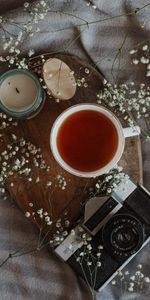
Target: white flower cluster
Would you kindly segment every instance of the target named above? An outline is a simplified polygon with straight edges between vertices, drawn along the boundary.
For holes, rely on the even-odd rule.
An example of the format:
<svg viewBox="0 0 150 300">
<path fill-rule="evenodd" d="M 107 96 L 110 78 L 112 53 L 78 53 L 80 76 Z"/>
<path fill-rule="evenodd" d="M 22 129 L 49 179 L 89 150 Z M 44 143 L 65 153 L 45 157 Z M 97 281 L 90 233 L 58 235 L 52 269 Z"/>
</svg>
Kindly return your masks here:
<svg viewBox="0 0 150 300">
<path fill-rule="evenodd" d="M 48 172 L 50 168 L 50 167 L 46 165 L 45 161 L 42 156 L 41 151 L 41 150 L 31 143 L 22 138 L 18 140 L 16 134 L 12 134 L 12 143 L 8 144 L 5 149 L 1 152 L 0 159 L 1 163 L 0 174 L 0 182 L 3 183 L 8 179 L 10 178 L 14 179 L 16 174 L 23 176 L 25 176 L 28 181 L 30 182 L 34 180 L 35 180 L 36 184 L 38 182 L 37 178 L 38 177 L 34 178 L 36 174 L 35 169 L 35 167 L 46 170 Z M 13 186 L 13 183 L 11 183 L 11 186 Z"/>
<path fill-rule="evenodd" d="M 84 275 L 85 279 L 85 280 L 90 287 L 94 290 L 96 282 L 96 278 L 98 270 L 102 265 L 102 260 L 101 258 L 103 250 L 103 246 L 100 244 L 96 246 L 92 237 L 80 226 L 79 225 L 77 230 L 72 229 L 70 234 L 74 236 L 76 235 L 76 239 L 80 242 L 82 246 L 74 253 L 73 245 L 71 242 L 68 246 L 72 252 L 75 258 L 76 262 L 80 265 Z"/>
<path fill-rule="evenodd" d="M 61 218 L 57 218 L 59 219 L 53 221 L 53 233 L 50 240 L 49 241 L 50 244 L 52 248 L 56 247 L 57 246 L 61 243 L 62 243 L 64 239 L 68 236 L 69 232 L 68 233 L 68 228 L 70 224 L 70 222 L 66 216 L 62 214 Z"/>
<path fill-rule="evenodd" d="M 70 222 L 68 219 L 68 211 L 66 210 L 62 213 L 61 217 L 57 218 L 51 213 L 53 212 L 46 211 L 42 208 L 35 209 L 36 206 L 37 208 L 37 203 L 28 202 L 28 206 L 29 206 L 27 211 L 25 212 L 25 216 L 32 219 L 37 225 L 40 230 L 38 250 L 42 247 L 46 245 L 51 245 L 49 246 L 53 249 L 61 243 L 62 243 L 64 239 L 68 236 L 69 232 L 68 231 L 68 227 L 70 226 Z"/>
<path fill-rule="evenodd" d="M 150 59 L 149 54 L 150 48 L 149 50 L 149 45 L 146 44 L 141 47 L 143 48 L 136 49 L 132 49 L 130 52 L 131 57 L 132 55 L 132 63 L 136 65 L 140 64 L 144 64 L 146 67 L 146 76 L 149 77 L 150 75 Z M 141 57 L 139 59 L 139 57 L 141 54 L 141 52 L 143 52 Z"/>
<path fill-rule="evenodd" d="M 23 31 L 19 31 L 17 35 L 12 34 L 6 29 L 3 30 L 8 32 L 6 37 L 6 32 L 3 36 L 2 34 L 2 40 L 3 50 L 7 52 L 7 54 L 4 58 L 4 56 L 0 56 L 0 61 L 3 62 L 7 62 L 9 67 L 10 67 L 15 64 L 18 68 L 28 68 L 25 58 L 19 59 L 19 55 L 21 54 L 21 47 L 23 39 Z"/>
<path fill-rule="evenodd" d="M 131 126 L 137 125 L 139 119 L 140 120 L 144 120 L 146 125 L 145 138 L 149 140 L 150 136 L 150 126 L 149 122 L 150 108 L 150 87 L 145 85 L 145 83 L 141 83 L 137 88 L 134 82 L 130 82 L 129 84 L 113 85 L 108 82 L 104 79 L 104 87 L 102 91 L 98 94 L 97 95 L 97 101 L 98 103 L 110 108 L 113 111 L 120 117 L 122 117 L 124 120 L 126 122 Z"/>
<path fill-rule="evenodd" d="M 79 226 L 78 229 L 78 235 L 77 237 L 83 244 L 82 248 L 81 248 L 75 253 L 76 261 L 84 267 L 84 263 L 86 262 L 86 263 L 90 268 L 90 266 L 94 266 L 95 268 L 100 267 L 101 267 L 101 261 L 100 261 L 103 248 L 103 246 L 102 245 L 98 245 L 96 250 L 94 246 L 94 251 L 93 253 L 92 237 L 86 232 L 85 232 L 83 228 Z M 71 234 L 73 235 L 75 234 L 75 230 L 71 230 Z"/>
<path fill-rule="evenodd" d="M 37 24 L 39 24 L 39 22 L 45 18 L 48 12 L 49 8 L 46 2 L 47 1 L 41 0 L 34 4 L 30 4 L 29 2 L 25 2 L 24 5 L 24 11 L 28 13 L 30 18 L 27 24 L 24 25 L 24 28 L 25 30 L 29 35 L 31 37 L 36 33 L 40 31 L 40 27 L 37 27 Z"/>
<path fill-rule="evenodd" d="M 122 171 L 124 169 L 121 167 L 117 166 L 111 170 L 107 173 L 99 178 L 95 186 L 96 190 L 96 191 L 94 194 L 98 195 L 109 194 L 114 190 L 115 190 L 120 183 L 122 183 L 126 184 L 129 178 L 129 176 Z"/>
<path fill-rule="evenodd" d="M 61 217 L 62 218 L 55 218 L 50 212 L 46 211 L 42 208 L 37 208 L 37 203 L 34 203 L 34 199 L 33 202 L 29 202 L 27 211 L 25 213 L 25 217 L 27 218 L 31 218 L 37 225 L 40 230 L 39 237 L 39 241 L 38 245 L 37 250 L 40 250 L 40 248 L 48 244 L 50 245 L 52 249 L 60 244 L 66 238 L 68 234 L 68 230 L 67 229 L 70 224 L 70 222 L 68 219 L 67 214 L 68 216 L 68 211 L 65 210 Z"/>
<path fill-rule="evenodd" d="M 149 287 L 148 284 L 150 284 L 150 279 L 147 275 L 142 272 L 142 266 L 140 263 L 137 267 L 137 270 L 133 273 L 128 272 L 130 271 L 120 271 L 116 277 L 115 280 L 112 281 L 112 285 L 121 287 L 121 291 L 122 295 L 125 294 L 127 293 L 125 292 L 138 293 L 139 298 L 140 296 L 140 292 L 142 292 L 142 297 L 144 300 L 143 296 L 144 296 L 143 292 Z"/>
<path fill-rule="evenodd" d="M 6 114 L 2 113 L 0 113 L 0 139 L 1 143 L 3 141 L 2 137 L 3 137 L 5 133 L 5 129 L 6 130 L 11 127 L 14 126 L 16 127 L 18 124 L 17 122 L 12 119 L 12 118 L 7 116 Z"/>
<path fill-rule="evenodd" d="M 51 218 L 46 210 L 45 212 L 43 208 L 41 208 L 37 210 L 37 213 L 42 220 L 43 218 L 47 226 L 48 224 L 48 226 L 52 225 L 53 222 L 52 222 Z"/>
<path fill-rule="evenodd" d="M 96 9 L 97 7 L 95 3 L 93 2 L 95 1 L 87 1 L 86 5 L 89 7 L 93 7 L 91 8 Z"/>
<path fill-rule="evenodd" d="M 85 68 L 84 71 L 85 75 L 81 76 L 81 78 L 78 78 L 76 83 L 72 84 L 75 85 L 79 86 L 77 87 L 82 87 L 87 88 L 88 87 L 88 83 L 86 81 L 87 78 L 86 77 L 90 72 L 89 68 Z M 71 71 L 71 74 L 74 74 L 74 71 Z"/>
<path fill-rule="evenodd" d="M 59 187 L 63 190 L 65 190 L 65 189 L 67 185 L 67 183 L 64 177 L 60 175 L 58 175 L 56 176 L 56 180 L 57 182 Z"/>
<path fill-rule="evenodd" d="M 28 68 L 28 67 L 25 56 L 20 59 L 20 55 L 22 55 L 22 45 L 26 37 L 31 37 L 40 31 L 40 27 L 38 27 L 39 22 L 45 18 L 48 12 L 49 8 L 47 4 L 44 0 L 41 0 L 37 2 L 32 4 L 28 2 L 24 2 L 24 13 L 28 14 L 27 23 L 25 24 L 18 20 L 18 21 L 14 20 L 11 18 L 0 16 L 0 31 L 2 38 L 2 42 L 1 44 L 3 49 L 6 53 L 6 55 L 2 56 L 0 56 L 0 62 L 7 62 L 9 67 L 13 65 L 17 66 L 19 68 Z M 35 53 L 34 49 L 29 49 L 28 54 L 29 58 L 30 57 Z"/>
<path fill-rule="evenodd" d="M 4 23 L 5 22 L 5 18 L 2 16 L 0 16 L 0 24 Z"/>
</svg>

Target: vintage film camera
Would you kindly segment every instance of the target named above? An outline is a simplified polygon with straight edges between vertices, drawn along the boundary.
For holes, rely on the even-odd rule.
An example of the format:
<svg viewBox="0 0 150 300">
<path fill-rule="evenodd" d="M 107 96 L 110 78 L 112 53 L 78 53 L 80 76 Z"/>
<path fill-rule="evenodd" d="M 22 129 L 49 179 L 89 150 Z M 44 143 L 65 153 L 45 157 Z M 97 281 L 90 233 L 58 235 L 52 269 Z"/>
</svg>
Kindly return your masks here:
<svg viewBox="0 0 150 300">
<path fill-rule="evenodd" d="M 79 222 L 72 232 L 68 236 L 54 251 L 64 260 L 97 291 L 101 290 L 114 278 L 118 271 L 122 269 L 150 240 L 150 194 L 143 186 L 137 185 L 130 179 L 129 179 L 126 184 L 122 183 L 118 187 L 111 195 L 110 197 L 101 198 L 97 197 L 91 199 L 86 203 L 84 217 Z M 83 239 L 81 237 L 81 232 L 83 234 L 88 233 L 92 238 L 90 244 L 90 253 L 93 261 L 96 256 L 97 248 L 101 248 L 100 260 L 99 258 L 100 267 L 96 269 L 96 276 L 94 273 L 95 264 L 89 265 L 87 258 L 82 258 L 82 264 L 78 261 L 78 257 L 85 252 L 85 247 Z"/>
</svg>

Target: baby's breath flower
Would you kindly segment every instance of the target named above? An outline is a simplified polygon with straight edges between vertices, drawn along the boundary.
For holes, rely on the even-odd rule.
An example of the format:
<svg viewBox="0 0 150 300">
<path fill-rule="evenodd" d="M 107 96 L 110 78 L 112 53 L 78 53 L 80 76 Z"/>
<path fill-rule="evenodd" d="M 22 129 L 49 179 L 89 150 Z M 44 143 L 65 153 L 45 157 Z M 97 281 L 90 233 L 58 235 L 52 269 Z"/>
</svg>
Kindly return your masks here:
<svg viewBox="0 0 150 300">
<path fill-rule="evenodd" d="M 134 281 L 135 280 L 135 276 L 131 276 L 130 279 Z"/>
<path fill-rule="evenodd" d="M 150 70 L 148 70 L 146 76 L 149 77 L 150 77 Z"/>
<path fill-rule="evenodd" d="M 140 84 L 139 88 L 135 88 L 135 86 L 134 82 L 131 82 L 127 84 L 115 85 L 116 84 L 113 85 L 106 81 L 105 83 L 104 81 L 104 89 L 97 94 L 97 102 L 105 106 L 110 107 L 110 109 L 114 111 L 114 113 L 118 114 L 118 116 L 122 116 L 127 122 L 129 126 L 133 126 L 137 124 L 136 120 L 141 119 L 147 119 L 150 112 L 149 109 L 147 111 L 147 107 L 150 107 L 148 98 L 150 93 L 149 91 L 149 87 L 148 86 L 147 88 L 145 84 Z M 149 133 L 144 136 L 150 136 L 149 132 L 150 130 L 147 125 L 145 132 L 146 134 L 146 129 L 148 132 Z M 148 118 L 145 124 L 149 124 Z M 147 71 L 147 75 L 150 76 L 149 71 Z M 106 181 L 110 181 L 106 177 Z"/>
<path fill-rule="evenodd" d="M 132 286 L 129 286 L 128 290 L 129 292 L 133 292 L 134 290 Z"/>
<path fill-rule="evenodd" d="M 107 192 L 109 195 L 112 191 L 112 189 L 111 188 L 107 188 Z"/>
<path fill-rule="evenodd" d="M 50 226 L 52 223 L 52 221 L 50 221 L 46 223 L 48 224 L 46 225 Z"/>
<path fill-rule="evenodd" d="M 50 217 L 48 216 L 46 216 L 45 219 L 46 222 L 49 222 L 50 221 Z"/>
<path fill-rule="evenodd" d="M 3 21 L 4 19 L 1 15 L 0 18 L 0 25 Z"/>
<path fill-rule="evenodd" d="M 150 278 L 149 277 L 145 277 L 144 280 L 146 283 L 150 283 Z"/>
<path fill-rule="evenodd" d="M 139 62 L 139 60 L 137 59 L 133 59 L 132 63 L 133 61 L 133 64 L 137 65 Z"/>
<path fill-rule="evenodd" d="M 99 244 L 98 249 L 102 250 L 104 248 L 102 247 L 104 246 L 100 245 Z"/>
<path fill-rule="evenodd" d="M 28 218 L 29 218 L 31 214 L 29 213 L 31 212 L 25 212 L 25 216 Z"/>
<path fill-rule="evenodd" d="M 28 53 L 29 58 L 30 57 L 35 54 L 35 53 L 34 49 L 30 49 Z"/>
<path fill-rule="evenodd" d="M 88 2 L 86 4 L 87 6 L 91 6 L 89 5 L 92 3 Z"/>
<path fill-rule="evenodd" d="M 149 62 L 149 59 L 144 57 L 140 57 L 142 58 L 140 59 L 141 63 L 146 64 L 150 63 Z"/>
<path fill-rule="evenodd" d="M 129 275 L 129 271 L 125 271 L 125 275 Z"/>
<path fill-rule="evenodd" d="M 143 52 L 144 51 L 148 50 L 148 45 L 144 45 L 142 48 Z"/>
<path fill-rule="evenodd" d="M 140 264 L 136 267 L 138 267 L 138 269 L 142 269 L 142 265 Z"/>
<path fill-rule="evenodd" d="M 80 262 L 81 258 L 79 257 L 77 257 L 76 260 L 78 262 Z"/>
<path fill-rule="evenodd" d="M 135 275 L 140 276 L 141 274 L 141 272 L 140 271 L 136 271 Z"/>
<path fill-rule="evenodd" d="M 133 49 L 128 53 L 133 54 L 134 54 L 138 51 L 137 50 Z"/>
<path fill-rule="evenodd" d="M 46 2 L 42 0 L 40 2 L 40 3 L 44 8 L 46 6 Z"/>
<path fill-rule="evenodd" d="M 29 6 L 29 2 L 25 2 L 24 5 L 25 8 L 28 8 Z"/>
</svg>

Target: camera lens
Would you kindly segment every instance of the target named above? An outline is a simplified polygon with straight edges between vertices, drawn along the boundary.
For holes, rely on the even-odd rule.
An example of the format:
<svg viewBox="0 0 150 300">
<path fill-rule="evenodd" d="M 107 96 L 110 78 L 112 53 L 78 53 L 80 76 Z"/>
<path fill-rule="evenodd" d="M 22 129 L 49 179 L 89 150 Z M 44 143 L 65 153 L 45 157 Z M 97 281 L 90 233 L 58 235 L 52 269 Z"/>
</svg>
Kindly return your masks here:
<svg viewBox="0 0 150 300">
<path fill-rule="evenodd" d="M 110 219 L 108 223 L 104 226 L 102 233 L 102 237 L 105 248 L 112 254 L 116 255 L 119 259 L 128 257 L 137 252 L 140 247 L 142 246 L 144 239 L 144 229 L 141 223 L 134 217 L 129 215 L 121 214 L 120 215 L 116 215 Z"/>
<path fill-rule="evenodd" d="M 135 248 L 138 242 L 139 238 L 138 232 L 137 232 L 133 226 L 132 228 L 128 225 L 130 224 L 121 224 L 123 225 L 119 226 L 112 231 L 111 236 L 111 244 L 113 244 L 116 249 L 118 249 L 122 251 L 126 251 L 131 250 Z"/>
</svg>

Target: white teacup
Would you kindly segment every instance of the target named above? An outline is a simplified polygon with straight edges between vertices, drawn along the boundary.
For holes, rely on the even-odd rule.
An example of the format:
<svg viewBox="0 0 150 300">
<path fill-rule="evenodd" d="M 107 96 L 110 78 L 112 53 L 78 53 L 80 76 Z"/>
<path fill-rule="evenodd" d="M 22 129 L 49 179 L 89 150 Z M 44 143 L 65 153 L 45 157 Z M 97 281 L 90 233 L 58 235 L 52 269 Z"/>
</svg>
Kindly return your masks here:
<svg viewBox="0 0 150 300">
<path fill-rule="evenodd" d="M 54 123 L 51 131 L 50 138 L 50 144 L 52 152 L 54 156 L 54 157 L 61 167 L 63 168 L 70 173 L 77 176 L 82 177 L 95 177 L 106 173 L 111 169 L 115 167 L 120 159 L 124 150 L 125 142 L 125 137 L 136 135 L 139 135 L 140 131 L 138 126 L 133 128 L 129 128 L 123 129 L 121 124 L 117 117 L 110 111 L 103 107 L 95 104 L 78 104 L 69 108 L 59 115 L 59 116 Z M 70 116 L 75 113 L 84 110 L 90 110 L 94 111 L 99 112 L 107 117 L 113 124 L 114 125 L 117 132 L 118 138 L 118 145 L 115 153 L 111 160 L 104 166 L 101 168 L 93 171 L 87 172 L 78 170 L 73 168 L 63 160 L 60 153 L 59 153 L 57 145 L 57 136 L 60 128 L 64 121 Z"/>
</svg>

